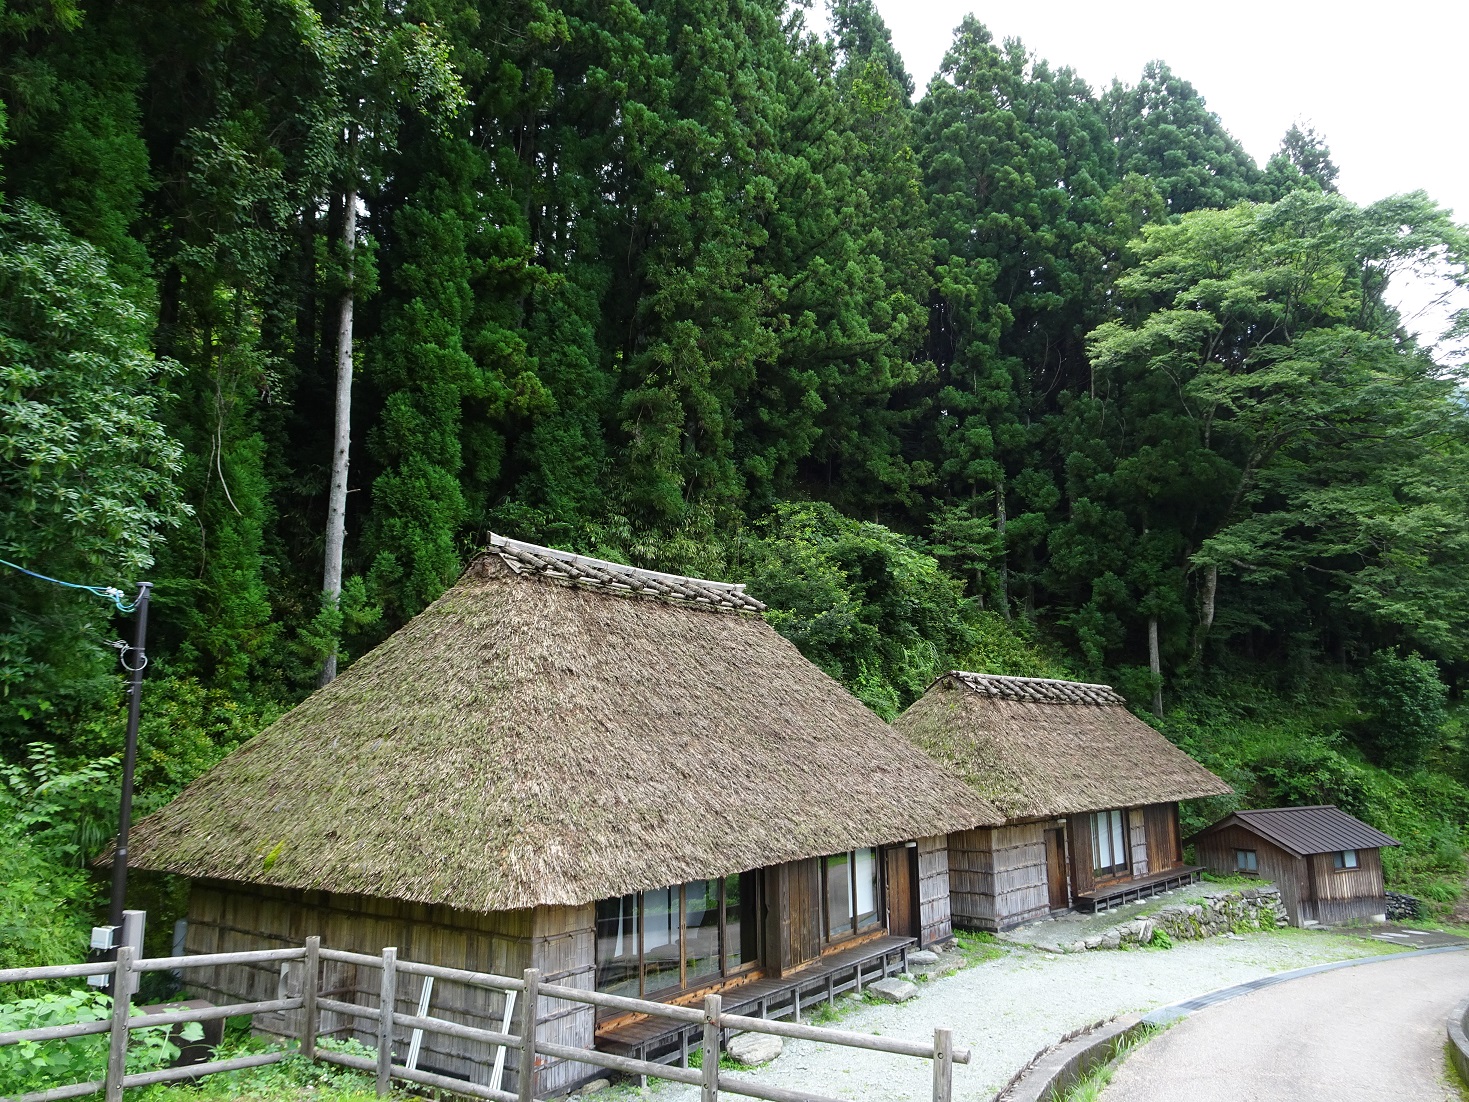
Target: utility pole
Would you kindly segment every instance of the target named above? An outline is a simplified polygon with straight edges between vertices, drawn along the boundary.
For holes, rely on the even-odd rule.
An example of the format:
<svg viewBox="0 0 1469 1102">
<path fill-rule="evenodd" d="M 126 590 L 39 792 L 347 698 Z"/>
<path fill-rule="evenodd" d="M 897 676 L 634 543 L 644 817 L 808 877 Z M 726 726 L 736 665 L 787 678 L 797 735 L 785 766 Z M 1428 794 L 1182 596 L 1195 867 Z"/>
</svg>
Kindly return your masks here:
<svg viewBox="0 0 1469 1102">
<path fill-rule="evenodd" d="M 135 603 L 136 619 L 134 644 L 121 650 L 120 660 L 130 675 L 128 723 L 123 761 L 119 827 L 113 863 L 112 889 L 109 922 L 114 928 L 114 937 L 120 936 L 124 915 L 128 865 L 128 848 L 140 712 L 143 671 L 147 664 L 145 648 L 149 599 L 152 583 L 142 581 Z"/>
</svg>

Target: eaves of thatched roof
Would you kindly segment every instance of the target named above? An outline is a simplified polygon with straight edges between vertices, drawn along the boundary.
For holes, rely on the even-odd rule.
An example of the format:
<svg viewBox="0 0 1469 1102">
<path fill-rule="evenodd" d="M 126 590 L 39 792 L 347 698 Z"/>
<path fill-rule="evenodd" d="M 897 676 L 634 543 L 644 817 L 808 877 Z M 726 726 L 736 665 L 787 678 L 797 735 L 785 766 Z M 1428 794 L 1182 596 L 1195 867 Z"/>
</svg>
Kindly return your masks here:
<svg viewBox="0 0 1469 1102">
<path fill-rule="evenodd" d="M 976 793 L 1012 819 L 1057 816 L 1226 794 L 1230 787 L 1125 708 L 1123 698 L 1108 686 L 1047 679 L 1002 677 L 955 671 L 940 677 L 893 725 L 915 744 L 964 779 Z"/>
<path fill-rule="evenodd" d="M 750 608 L 760 607 L 737 586 L 670 577 L 499 539 L 448 592 L 406 626 L 135 827 L 131 859 L 141 867 L 200 877 L 393 898 L 484 911 L 580 902 L 864 846 L 901 841 L 999 821 L 1003 818 L 803 657 Z"/>
</svg>

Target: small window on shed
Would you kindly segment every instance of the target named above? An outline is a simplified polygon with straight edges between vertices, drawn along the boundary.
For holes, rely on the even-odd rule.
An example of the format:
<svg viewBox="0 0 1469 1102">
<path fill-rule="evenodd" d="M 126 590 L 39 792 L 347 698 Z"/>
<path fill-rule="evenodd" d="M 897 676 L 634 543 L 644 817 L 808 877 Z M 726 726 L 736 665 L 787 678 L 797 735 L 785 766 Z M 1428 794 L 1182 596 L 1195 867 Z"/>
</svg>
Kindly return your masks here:
<svg viewBox="0 0 1469 1102">
<path fill-rule="evenodd" d="M 1254 873 L 1258 871 L 1258 862 L 1257 851 L 1252 849 L 1235 849 L 1237 871 L 1244 873 Z"/>
<path fill-rule="evenodd" d="M 1347 870 L 1359 868 L 1358 852 L 1354 850 L 1345 850 L 1334 853 L 1334 869 L 1339 870 Z"/>
</svg>

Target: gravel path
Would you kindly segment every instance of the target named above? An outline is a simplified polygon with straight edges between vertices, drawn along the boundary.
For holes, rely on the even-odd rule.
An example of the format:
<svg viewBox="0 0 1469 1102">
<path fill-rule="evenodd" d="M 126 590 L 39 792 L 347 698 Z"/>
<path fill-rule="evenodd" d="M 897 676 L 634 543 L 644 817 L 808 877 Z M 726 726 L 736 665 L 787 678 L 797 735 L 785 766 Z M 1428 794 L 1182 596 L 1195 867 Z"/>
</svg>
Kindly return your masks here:
<svg viewBox="0 0 1469 1102">
<path fill-rule="evenodd" d="M 956 1045 L 972 1048 L 973 1063 L 953 1069 L 955 1102 L 986 1102 L 1039 1051 L 1072 1030 L 1125 1013 L 1143 1011 L 1282 970 L 1382 953 L 1383 943 L 1329 934 L 1287 930 L 1235 940 L 1219 939 L 1180 944 L 1168 951 L 1102 951 L 1064 956 L 1013 948 L 1006 956 L 927 983 L 918 997 L 903 1005 L 854 1006 L 836 1025 L 841 1029 L 927 1040 L 938 1025 L 954 1029 Z M 746 1074 L 764 1083 L 802 1089 L 859 1102 L 922 1102 L 931 1098 L 931 1071 L 927 1061 L 787 1040 L 783 1055 L 770 1065 Z M 661 1102 L 689 1102 L 698 1098 L 698 1090 L 665 1083 L 647 1092 Z"/>
</svg>

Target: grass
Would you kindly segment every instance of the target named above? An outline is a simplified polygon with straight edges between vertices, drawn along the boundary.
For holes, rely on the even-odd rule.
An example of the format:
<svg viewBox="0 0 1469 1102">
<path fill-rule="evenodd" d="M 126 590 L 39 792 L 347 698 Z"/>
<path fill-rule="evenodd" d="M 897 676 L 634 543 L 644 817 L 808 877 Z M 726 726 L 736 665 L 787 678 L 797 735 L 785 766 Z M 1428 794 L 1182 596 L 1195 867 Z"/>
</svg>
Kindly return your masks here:
<svg viewBox="0 0 1469 1102">
<path fill-rule="evenodd" d="M 1052 1092 L 1047 1102 L 1096 1102 L 1101 1092 L 1111 1081 L 1122 1061 L 1135 1050 L 1161 1032 L 1165 1027 L 1145 1026 L 1135 1031 L 1124 1035 L 1113 1042 L 1107 1059 L 1095 1067 L 1065 1092 Z"/>
<path fill-rule="evenodd" d="M 264 1067 L 207 1076 L 193 1083 L 162 1084 L 127 1091 L 128 1102 L 376 1102 L 374 1077 L 351 1069 L 306 1060 L 295 1052 L 295 1044 L 284 1045 L 249 1036 L 247 1032 L 231 1030 L 217 1050 L 216 1059 L 223 1060 L 245 1055 L 286 1050 L 291 1053 L 280 1063 Z M 396 1085 L 391 1098 L 404 1101 L 423 1097 Z M 370 1051 L 357 1043 L 336 1044 L 359 1055 L 371 1055 Z"/>
<path fill-rule="evenodd" d="M 1452 1042 L 1446 1042 L 1444 1048 L 1444 1078 L 1449 1087 L 1456 1092 L 1462 1102 L 1469 1102 L 1469 1083 L 1466 1083 L 1453 1058 L 1453 1049 Z"/>
</svg>

